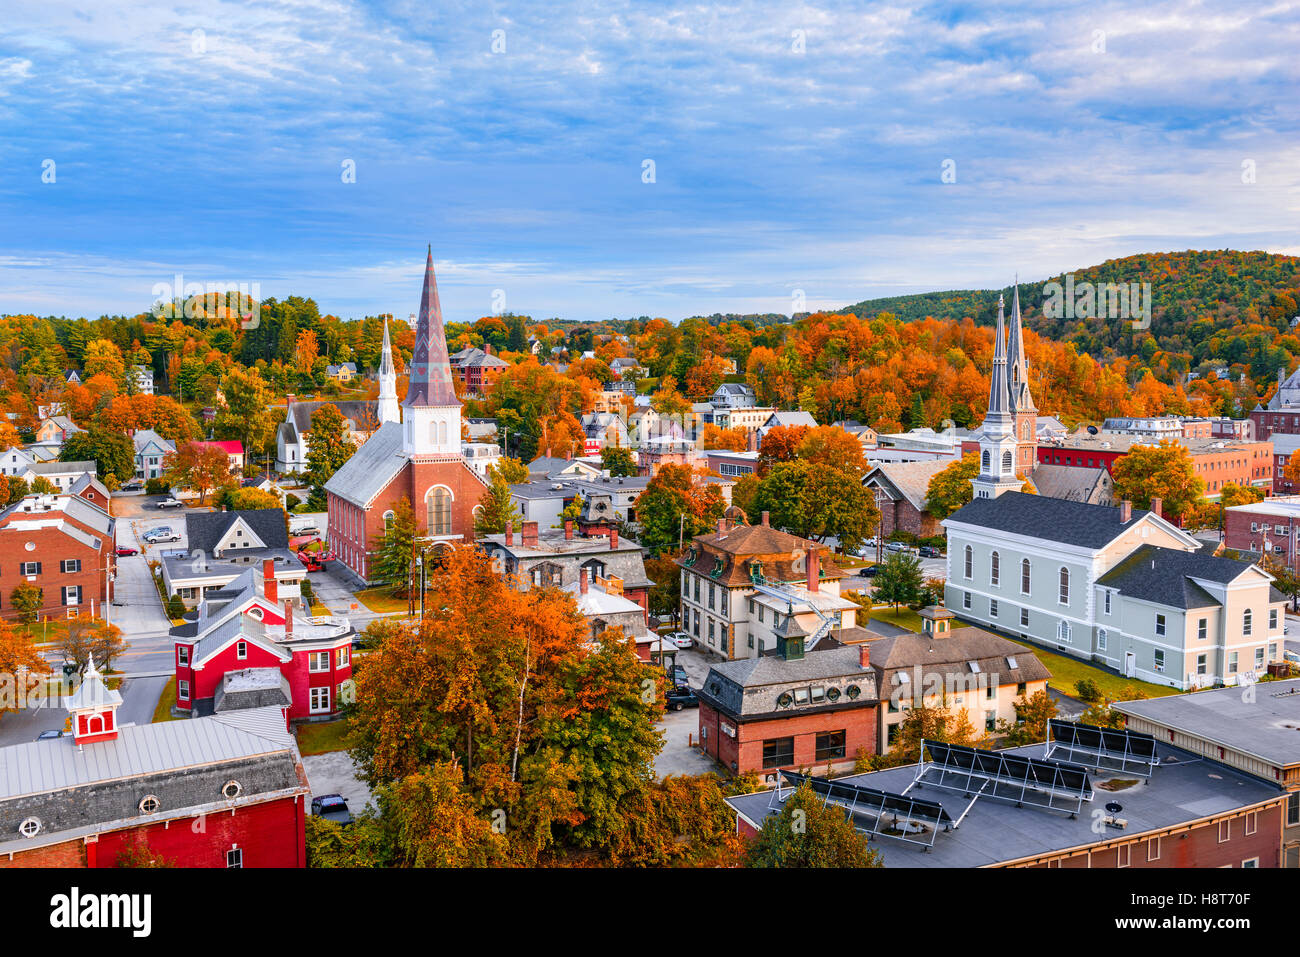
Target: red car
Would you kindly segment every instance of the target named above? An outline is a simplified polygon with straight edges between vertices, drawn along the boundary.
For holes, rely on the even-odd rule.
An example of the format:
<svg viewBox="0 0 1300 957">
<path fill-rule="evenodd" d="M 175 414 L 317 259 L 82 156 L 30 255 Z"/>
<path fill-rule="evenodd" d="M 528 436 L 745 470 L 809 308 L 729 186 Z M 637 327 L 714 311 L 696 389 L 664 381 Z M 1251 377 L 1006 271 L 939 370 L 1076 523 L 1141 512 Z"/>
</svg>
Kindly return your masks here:
<svg viewBox="0 0 1300 957">
<path fill-rule="evenodd" d="M 139 554 L 138 549 L 128 546 L 117 546 L 115 552 L 117 556 L 133 556 Z"/>
</svg>

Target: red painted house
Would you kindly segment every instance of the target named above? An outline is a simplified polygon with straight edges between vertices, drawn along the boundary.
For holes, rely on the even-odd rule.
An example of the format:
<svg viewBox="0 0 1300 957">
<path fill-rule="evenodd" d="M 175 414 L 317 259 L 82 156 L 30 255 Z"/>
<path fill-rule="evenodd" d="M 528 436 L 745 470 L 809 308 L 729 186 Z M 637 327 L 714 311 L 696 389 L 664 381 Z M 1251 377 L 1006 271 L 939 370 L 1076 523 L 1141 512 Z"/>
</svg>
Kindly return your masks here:
<svg viewBox="0 0 1300 957">
<path fill-rule="evenodd" d="M 116 713 L 122 697 L 108 688 L 92 664 L 67 705 L 72 718 L 72 735 L 0 748 L 0 867 L 112 867 L 121 865 L 121 854 L 146 855 L 180 867 L 305 867 L 305 819 L 310 789 L 282 708 L 257 708 L 191 720 L 142 725 L 119 725 Z"/>
<path fill-rule="evenodd" d="M 270 706 L 284 707 L 289 721 L 326 718 L 337 714 L 341 701 L 351 692 L 353 627 L 341 619 L 295 616 L 292 600 L 279 603 L 272 561 L 263 562 L 261 582 L 252 568 L 222 590 L 209 592 L 184 625 L 174 627 L 171 632 L 175 646 L 176 710 L 196 716 Z"/>
</svg>

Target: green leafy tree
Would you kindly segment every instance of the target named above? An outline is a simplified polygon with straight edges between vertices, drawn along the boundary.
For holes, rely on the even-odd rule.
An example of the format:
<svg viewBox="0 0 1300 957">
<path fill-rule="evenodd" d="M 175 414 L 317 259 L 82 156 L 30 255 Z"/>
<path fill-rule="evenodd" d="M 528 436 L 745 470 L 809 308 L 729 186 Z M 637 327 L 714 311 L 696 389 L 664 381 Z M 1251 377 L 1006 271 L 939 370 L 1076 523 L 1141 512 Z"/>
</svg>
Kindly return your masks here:
<svg viewBox="0 0 1300 957">
<path fill-rule="evenodd" d="M 796 535 L 821 541 L 833 536 L 839 540 L 841 547 L 852 549 L 874 533 L 879 524 L 880 514 L 873 497 L 863 486 L 859 477 L 849 472 L 809 461 L 798 460 L 775 464 L 761 480 L 753 505 L 757 511 L 770 511 L 772 523 Z"/>
<path fill-rule="evenodd" d="M 31 623 L 36 621 L 40 610 L 43 605 L 43 589 L 31 583 L 23 583 L 14 587 L 10 594 L 10 604 L 19 614 L 19 620 L 24 623 Z"/>
<path fill-rule="evenodd" d="M 666 548 L 678 546 L 679 540 L 685 541 L 715 529 L 718 519 L 723 517 L 726 505 L 717 486 L 703 482 L 702 477 L 687 465 L 667 464 L 660 468 L 636 501 L 637 516 L 642 528 L 640 543 L 653 554 L 658 554 Z"/>
<path fill-rule="evenodd" d="M 1046 741 L 1048 722 L 1058 716 L 1058 707 L 1055 701 L 1042 689 L 1027 698 L 1023 696 L 1013 704 L 1018 718 L 1014 724 L 1004 721 L 998 723 L 998 733 L 1005 735 L 1005 741 L 1008 746 L 1018 746 Z"/>
<path fill-rule="evenodd" d="M 675 623 L 680 613 L 681 597 L 681 570 L 676 563 L 676 559 L 680 553 L 674 549 L 646 559 L 644 563 L 647 577 L 654 583 L 649 593 L 649 611 L 660 618 L 671 617 Z"/>
<path fill-rule="evenodd" d="M 47 495 L 54 494 L 58 491 L 56 486 L 45 475 L 39 475 L 33 480 L 32 487 L 32 492 L 41 495 Z"/>
<path fill-rule="evenodd" d="M 511 495 L 510 484 L 494 463 L 488 469 L 489 484 L 480 497 L 478 510 L 475 515 L 475 534 L 480 537 L 491 534 L 499 534 L 504 532 L 507 525 L 521 520 L 521 515 Z"/>
<path fill-rule="evenodd" d="M 405 595 L 409 587 L 416 537 L 416 526 L 414 513 L 409 499 L 403 497 L 394 508 L 394 516 L 377 542 L 375 560 L 372 567 L 376 578 L 389 584 L 395 594 Z"/>
<path fill-rule="evenodd" d="M 889 555 L 874 579 L 875 599 L 893 604 L 896 610 L 899 604 L 912 604 L 918 600 L 923 587 L 923 577 L 920 559 L 913 555 L 902 552 L 896 552 Z"/>
<path fill-rule="evenodd" d="M 135 475 L 135 454 L 133 442 L 126 435 L 93 425 L 86 431 L 73 434 L 66 439 L 59 453 L 59 461 L 95 461 L 98 476 L 103 477 L 111 474 L 119 479 Z"/>
<path fill-rule="evenodd" d="M 232 367 L 221 382 L 222 399 L 214 425 L 217 438 L 242 440 L 246 452 L 254 453 L 265 452 L 272 441 L 280 419 L 270 408 L 271 394 L 266 383 L 256 369 L 245 369 L 237 365 Z"/>
<path fill-rule="evenodd" d="M 167 614 L 169 618 L 174 620 L 183 618 L 187 611 L 186 605 L 178 593 L 174 592 L 167 602 Z"/>
<path fill-rule="evenodd" d="M 931 479 L 927 490 L 926 511 L 941 521 L 972 500 L 973 494 L 972 480 L 979 475 L 980 461 L 978 452 L 971 452 L 937 472 Z"/>
<path fill-rule="evenodd" d="M 309 447 L 307 456 L 308 472 L 315 487 L 322 488 L 329 479 L 357 450 L 344 416 L 334 404 L 326 404 L 315 411 L 312 416 L 312 425 L 308 440 Z"/>
<path fill-rule="evenodd" d="M 494 463 L 493 467 L 505 480 L 509 484 L 519 484 L 529 481 L 529 474 L 527 466 L 517 459 L 503 456 Z"/>
<path fill-rule="evenodd" d="M 74 619 L 68 623 L 68 628 L 58 647 L 64 660 L 75 664 L 77 675 L 83 675 L 92 656 L 98 671 L 107 671 L 118 657 L 126 651 L 128 645 L 117 626 L 88 619 Z"/>
<path fill-rule="evenodd" d="M 883 867 L 880 855 L 869 845 L 867 837 L 855 829 L 842 808 L 826 803 L 805 783 L 786 800 L 780 813 L 768 817 L 748 849 L 746 865 L 750 867 L 801 868 L 866 868 Z"/>
<path fill-rule="evenodd" d="M 630 449 L 623 447 L 607 446 L 601 449 L 600 457 L 602 470 L 608 470 L 612 477 L 637 476 L 637 468 Z"/>
</svg>

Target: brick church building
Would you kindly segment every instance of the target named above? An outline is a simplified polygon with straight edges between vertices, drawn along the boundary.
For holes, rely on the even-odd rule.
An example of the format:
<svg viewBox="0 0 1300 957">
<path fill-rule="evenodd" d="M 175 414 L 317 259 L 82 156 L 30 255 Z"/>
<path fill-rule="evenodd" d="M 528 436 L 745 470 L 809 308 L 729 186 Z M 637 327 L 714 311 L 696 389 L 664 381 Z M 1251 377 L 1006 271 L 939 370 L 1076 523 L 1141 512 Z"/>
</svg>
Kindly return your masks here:
<svg viewBox="0 0 1300 957">
<path fill-rule="evenodd" d="M 378 410 L 381 426 L 327 482 L 329 541 L 341 564 L 361 581 L 369 585 L 379 540 L 403 498 L 409 501 L 414 511 L 417 535 L 436 543 L 473 542 L 474 511 L 487 484 L 462 460 L 462 407 L 456 396 L 430 248 L 427 261 L 407 393 L 399 408 L 396 399 L 396 376 L 386 327 L 381 365 Z"/>
</svg>

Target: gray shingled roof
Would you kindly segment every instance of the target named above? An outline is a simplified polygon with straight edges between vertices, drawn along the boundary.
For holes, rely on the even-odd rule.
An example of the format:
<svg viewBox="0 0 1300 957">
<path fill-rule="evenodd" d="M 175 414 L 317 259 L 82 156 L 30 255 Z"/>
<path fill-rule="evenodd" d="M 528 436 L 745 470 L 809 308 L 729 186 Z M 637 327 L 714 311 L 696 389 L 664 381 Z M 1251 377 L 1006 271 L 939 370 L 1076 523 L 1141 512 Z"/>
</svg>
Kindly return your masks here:
<svg viewBox="0 0 1300 957">
<path fill-rule="evenodd" d="M 859 648 L 839 646 L 815 649 L 807 652 L 803 658 L 790 660 L 776 654 L 736 660 L 713 665 L 700 691 L 701 695 L 731 715 L 746 718 L 778 712 L 788 716 L 818 710 L 818 706 L 779 708 L 776 701 L 784 691 L 813 682 L 842 691 L 837 702 L 828 702 L 823 708 L 868 704 L 877 701 L 876 675 L 872 668 L 862 669 Z M 861 690 L 857 699 L 849 699 L 846 689 L 854 684 Z"/>
<path fill-rule="evenodd" d="M 266 548 L 288 548 L 288 536 L 285 524 L 285 512 L 279 508 L 205 513 L 187 512 L 185 516 L 188 546 L 192 550 L 197 549 L 209 554 L 237 520 L 242 519 L 264 544 Z"/>
<path fill-rule="evenodd" d="M 326 405 L 334 405 L 354 430 L 367 431 L 370 425 L 377 422 L 377 400 L 353 400 L 345 401 L 313 400 L 311 401 L 296 401 L 289 407 L 286 418 L 292 421 L 299 432 L 310 433 L 312 416 L 317 410 Z"/>
<path fill-rule="evenodd" d="M 1185 609 L 1219 606 L 1221 602 L 1203 589 L 1193 579 L 1216 582 L 1225 585 L 1234 581 L 1251 568 L 1249 563 L 1214 556 L 1201 551 L 1188 552 L 1144 544 L 1098 579 L 1099 585 L 1118 589 L 1125 596 Z"/>
<path fill-rule="evenodd" d="M 1088 548 L 1102 548 L 1147 515 L 1148 511 L 1133 509 L 1129 522 L 1121 523 L 1119 507 L 1095 505 L 1013 491 L 994 498 L 976 498 L 952 514 L 945 522 L 957 522 Z"/>
<path fill-rule="evenodd" d="M 999 685 L 1046 680 L 1052 675 L 1029 648 L 978 628 L 969 626 L 954 628 L 936 639 L 925 633 L 908 632 L 870 642 L 868 646 L 872 666 L 880 671 L 882 686 L 888 694 L 894 686 L 894 675 L 901 671 L 908 672 L 910 681 L 915 682 L 914 668 L 920 667 L 922 687 L 935 674 L 941 687 L 949 687 L 948 676 L 966 679 L 975 674 L 995 675 Z M 979 665 L 980 672 L 970 670 L 970 661 Z"/>
<path fill-rule="evenodd" d="M 925 511 L 929 484 L 933 476 L 952 463 L 947 460 L 934 460 L 904 463 L 879 463 L 863 479 L 865 485 L 874 477 L 880 478 L 892 486 L 918 511 Z"/>
<path fill-rule="evenodd" d="M 326 483 L 325 490 L 359 507 L 367 507 L 371 500 L 391 482 L 408 461 L 402 453 L 402 424 L 397 422 L 386 422 L 342 465 Z"/>
</svg>

